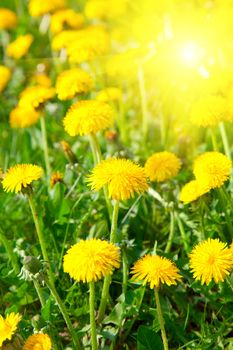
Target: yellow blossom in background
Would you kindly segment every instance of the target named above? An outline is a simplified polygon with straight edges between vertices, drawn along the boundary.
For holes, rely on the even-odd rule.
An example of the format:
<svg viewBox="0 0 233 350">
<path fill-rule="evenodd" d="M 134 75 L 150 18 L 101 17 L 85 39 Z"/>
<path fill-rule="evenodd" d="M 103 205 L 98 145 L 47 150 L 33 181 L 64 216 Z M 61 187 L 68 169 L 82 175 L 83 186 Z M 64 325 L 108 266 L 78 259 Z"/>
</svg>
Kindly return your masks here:
<svg viewBox="0 0 233 350">
<path fill-rule="evenodd" d="M 116 200 L 126 200 L 130 198 L 134 197 L 135 193 L 139 194 L 143 192 L 148 189 L 148 186 L 144 169 L 130 160 L 124 159 L 111 158 L 106 160 L 101 161 L 92 171 L 88 178 L 88 182 L 91 187 L 91 189 L 96 191 L 100 190 L 103 186 L 107 185 L 109 197 Z"/>
<path fill-rule="evenodd" d="M 79 36 L 76 40 L 72 41 L 67 47 L 67 52 L 70 62 L 75 63 L 80 63 L 93 60 L 98 57 L 102 56 L 108 52 L 110 48 L 110 40 L 109 35 L 105 28 L 101 26 L 91 26 L 79 32 Z"/>
<path fill-rule="evenodd" d="M 65 7 L 66 5 L 66 0 L 51 0 L 47 1 L 33 0 L 29 0 L 29 5 L 28 3 L 29 8 L 29 12 L 31 16 L 35 17 L 43 15 L 47 13 L 54 12 Z"/>
<path fill-rule="evenodd" d="M 66 115 L 63 121 L 64 127 L 67 133 L 71 136 L 82 135 L 86 135 L 97 132 L 112 126 L 114 121 L 112 108 L 107 104 L 103 102 L 92 100 L 84 100 L 76 103 L 71 106 Z"/>
<path fill-rule="evenodd" d="M 225 155 L 219 152 L 206 152 L 198 157 L 195 161 L 193 171 L 196 178 L 199 182 L 201 184 L 210 188 L 208 189 L 221 187 L 228 179 L 230 175 L 232 163 Z"/>
<path fill-rule="evenodd" d="M 97 100 L 105 102 L 112 102 L 110 101 L 118 102 L 122 100 L 122 90 L 116 87 L 109 87 L 104 89 L 100 91 L 99 91 L 96 97 Z"/>
<path fill-rule="evenodd" d="M 37 108 L 48 100 L 54 97 L 55 93 L 55 89 L 49 87 L 38 85 L 37 86 L 33 86 L 25 88 L 23 91 L 20 96 L 19 105 L 20 106 L 26 106 L 34 108 Z"/>
<path fill-rule="evenodd" d="M 11 71 L 8 67 L 1 65 L 0 66 L 0 94 L 3 91 L 11 77 Z"/>
<path fill-rule="evenodd" d="M 26 55 L 33 41 L 33 36 L 30 34 L 26 34 L 28 35 L 24 35 L 17 37 L 17 39 L 9 44 L 6 51 L 8 56 L 17 59 L 19 59 L 25 55 Z"/>
<path fill-rule="evenodd" d="M 182 279 L 181 274 L 180 276 L 179 270 L 173 262 L 166 258 L 156 255 L 151 255 L 147 254 L 137 261 L 134 265 L 132 269 L 133 279 L 137 281 L 142 281 L 144 286 L 147 283 L 149 283 L 151 289 L 160 287 L 161 284 L 166 284 L 169 286 L 175 284 Z"/>
<path fill-rule="evenodd" d="M 17 193 L 19 192 L 30 185 L 32 181 L 37 180 L 42 177 L 43 172 L 42 168 L 36 165 L 28 164 L 19 164 L 10 168 L 5 174 L 2 183 L 3 188 L 5 192 L 13 192 Z"/>
<path fill-rule="evenodd" d="M 84 17 L 82 14 L 78 13 L 71 9 L 66 9 L 55 12 L 51 17 L 50 28 L 53 33 L 55 34 L 59 33 L 65 28 L 78 29 L 82 27 L 84 23 Z"/>
<path fill-rule="evenodd" d="M 109 20 L 117 18 L 121 16 L 126 12 L 127 8 L 127 0 L 107 0 L 109 1 L 103 0 L 88 0 L 85 6 L 85 13 L 88 18 L 93 19 L 99 18 L 100 19 Z"/>
<path fill-rule="evenodd" d="M 58 77 L 56 83 L 56 93 L 58 94 L 58 98 L 61 100 L 65 100 L 73 98 L 76 94 L 84 94 L 88 92 L 93 88 L 94 82 L 92 78 L 88 73 L 83 70 L 79 68 L 75 68 L 67 70 L 66 70 L 61 73 Z"/>
<path fill-rule="evenodd" d="M 177 156 L 170 152 L 164 151 L 162 152 L 154 153 L 153 155 L 148 158 L 145 164 L 145 171 L 147 176 L 151 181 L 155 181 L 160 182 L 165 181 L 176 175 L 180 169 L 181 165 L 181 162 Z"/>
<path fill-rule="evenodd" d="M 233 266 L 233 255 L 232 250 L 228 248 L 226 243 L 222 242 L 218 239 L 212 239 L 209 239 L 201 242 L 195 246 L 190 254 L 190 267 L 194 277 L 196 280 L 200 280 L 202 285 L 205 283 L 208 285 L 213 279 L 217 283 L 222 282 L 225 278 L 230 272 Z"/>
<path fill-rule="evenodd" d="M 120 265 L 120 249 L 116 246 L 109 242 L 98 239 L 91 239 L 86 241 L 82 240 L 74 245 L 69 249 L 64 257 L 63 267 L 65 272 L 69 273 L 70 277 L 78 281 L 87 282 L 96 281 L 112 273 L 114 268 L 118 268 Z"/>
<path fill-rule="evenodd" d="M 206 127 L 215 125 L 226 118 L 227 114 L 227 102 L 225 98 L 220 96 L 205 96 L 196 101 L 193 105 L 190 112 L 190 119 L 192 123 L 198 126 Z"/>
<path fill-rule="evenodd" d="M 24 128 L 29 127 L 35 124 L 36 124 L 40 117 L 40 113 L 38 112 L 33 108 L 29 106 L 17 106 L 17 107 L 13 109 L 10 113 L 10 124 L 12 128 Z"/>
<path fill-rule="evenodd" d="M 12 313 L 8 314 L 5 319 L 0 315 L 0 347 L 1 347 L 4 341 L 7 340 L 11 340 L 13 335 L 15 332 L 17 328 L 17 326 L 21 319 L 21 316 L 17 313 L 16 315 L 13 311 Z"/>
<path fill-rule="evenodd" d="M 29 337 L 26 341 L 23 347 L 23 350 L 50 350 L 52 349 L 52 345 L 50 337 L 46 334 L 38 333 L 39 334 L 34 334 Z"/>
<path fill-rule="evenodd" d="M 64 175 L 60 172 L 58 171 L 53 173 L 52 174 L 50 180 L 50 186 L 53 187 L 54 187 L 56 183 L 64 181 L 63 180 Z"/>
<path fill-rule="evenodd" d="M 197 180 L 193 180 L 188 183 L 184 185 L 184 186 L 181 190 L 180 197 L 180 201 L 184 202 L 184 204 L 187 204 L 196 200 L 203 195 L 209 191 L 209 188 L 203 184 L 198 182 Z"/>
<path fill-rule="evenodd" d="M 12 11 L 6 8 L 0 8 L 0 29 L 11 29 L 16 27 L 17 23 L 17 18 L 16 14 Z"/>
<path fill-rule="evenodd" d="M 44 74 L 43 74 L 37 73 L 39 74 L 35 74 L 32 78 L 32 81 L 34 84 L 47 87 L 51 87 L 52 83 L 51 79 L 48 75 Z"/>
<path fill-rule="evenodd" d="M 80 35 L 80 31 L 76 30 L 65 30 L 55 35 L 52 40 L 51 44 L 54 51 L 59 51 L 63 49 L 68 47 L 74 40 L 78 40 L 78 39 Z"/>
</svg>

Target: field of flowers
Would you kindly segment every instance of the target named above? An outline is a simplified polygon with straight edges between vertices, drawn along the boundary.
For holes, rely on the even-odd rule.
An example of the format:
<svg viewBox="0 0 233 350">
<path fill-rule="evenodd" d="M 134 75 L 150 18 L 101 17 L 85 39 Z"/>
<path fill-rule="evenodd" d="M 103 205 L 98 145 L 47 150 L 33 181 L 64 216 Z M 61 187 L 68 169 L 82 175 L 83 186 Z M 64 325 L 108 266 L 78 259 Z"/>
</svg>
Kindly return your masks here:
<svg viewBox="0 0 233 350">
<path fill-rule="evenodd" d="M 84 349 L 137 350 L 233 350 L 233 179 L 232 175 L 233 135 L 233 0 L 4 0 L 0 4 L 0 349 L 7 350 L 78 350 Z"/>
</svg>

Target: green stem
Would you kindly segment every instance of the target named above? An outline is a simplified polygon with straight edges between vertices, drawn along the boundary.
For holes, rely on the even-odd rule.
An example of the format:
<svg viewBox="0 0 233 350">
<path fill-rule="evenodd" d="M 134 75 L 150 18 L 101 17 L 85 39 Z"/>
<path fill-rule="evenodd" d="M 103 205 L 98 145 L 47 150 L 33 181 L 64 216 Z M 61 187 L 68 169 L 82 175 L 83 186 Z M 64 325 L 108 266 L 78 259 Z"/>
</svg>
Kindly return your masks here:
<svg viewBox="0 0 233 350">
<path fill-rule="evenodd" d="M 221 135 L 224 148 L 224 151 L 226 155 L 230 160 L 231 158 L 231 153 L 229 144 L 227 135 L 223 121 L 222 123 L 221 121 L 219 125 L 220 133 Z"/>
<path fill-rule="evenodd" d="M 166 248 L 165 249 L 165 253 L 169 253 L 170 251 L 173 240 L 174 234 L 175 222 L 175 218 L 174 213 L 172 210 L 170 213 L 170 229 L 169 236 L 167 242 Z"/>
<path fill-rule="evenodd" d="M 35 287 L 37 293 L 42 307 L 46 306 L 45 305 L 45 302 L 43 294 L 40 286 L 37 280 L 33 278 L 34 287 Z"/>
<path fill-rule="evenodd" d="M 40 118 L 41 128 L 42 142 L 43 146 L 44 156 L 45 163 L 47 176 L 50 177 L 51 173 L 51 168 L 49 159 L 48 146 L 47 139 L 47 135 L 45 121 L 45 116 L 42 114 Z"/>
<path fill-rule="evenodd" d="M 126 296 L 128 281 L 128 273 L 129 275 L 128 266 L 128 260 L 127 256 L 126 251 L 127 250 L 123 249 L 122 254 L 123 273 L 123 292 L 124 296 Z"/>
<path fill-rule="evenodd" d="M 213 149 L 214 151 L 218 151 L 218 145 L 216 137 L 216 132 L 215 128 L 212 127 L 211 129 L 210 127 L 211 137 Z"/>
<path fill-rule="evenodd" d="M 90 284 L 89 304 L 90 310 L 90 322 L 91 330 L 92 346 L 92 350 L 96 350 L 98 349 L 97 338 L 96 326 L 95 317 L 95 306 L 94 308 L 95 302 L 95 290 L 94 281 L 91 281 Z"/>
<path fill-rule="evenodd" d="M 45 279 L 45 281 L 53 297 L 56 302 L 61 313 L 64 319 L 68 329 L 71 335 L 74 347 L 74 349 L 81 350 L 82 348 L 79 340 L 76 334 L 69 316 L 65 306 L 62 301 L 56 290 L 54 286 L 49 280 L 50 279 Z"/>
<path fill-rule="evenodd" d="M 155 296 L 157 308 L 158 317 L 160 325 L 162 337 L 163 342 L 164 350 L 169 350 L 167 337 L 166 334 L 165 328 L 165 324 L 162 311 L 160 302 L 158 289 L 155 286 Z"/>
<path fill-rule="evenodd" d="M 187 238 L 183 224 L 177 212 L 174 213 L 175 217 L 175 218 L 177 222 L 179 229 L 184 245 L 184 247 L 187 253 L 189 250 L 188 240 Z"/>
<path fill-rule="evenodd" d="M 143 142 L 146 140 L 148 132 L 148 116 L 147 101 L 145 84 L 145 80 L 143 68 L 140 66 L 138 69 L 138 80 L 140 96 L 141 100 L 142 116 L 142 126 L 143 138 Z"/>
<path fill-rule="evenodd" d="M 94 164 L 96 165 L 100 163 L 102 159 L 102 156 L 100 147 L 96 134 L 91 134 L 90 137 L 90 143 L 93 156 L 94 160 Z M 108 195 L 107 187 L 105 185 L 103 188 L 105 200 L 109 216 L 110 220 L 111 220 L 112 213 L 111 208 L 111 203 L 109 198 Z"/>
<path fill-rule="evenodd" d="M 104 282 L 99 309 L 98 316 L 98 322 L 101 323 L 104 317 L 108 299 L 109 297 L 109 289 L 111 282 L 111 275 L 107 275 L 104 280 Z M 116 243 L 117 241 L 117 227 L 119 208 L 119 201 L 116 200 L 114 204 L 113 210 L 112 221 L 110 237 L 110 242 L 112 243 Z"/>
<path fill-rule="evenodd" d="M 49 270 L 48 268 L 48 273 L 51 283 L 54 283 L 53 273 L 52 273 L 50 261 L 48 257 L 48 255 L 45 240 L 43 233 L 41 229 L 37 212 L 35 206 L 34 201 L 32 197 L 32 194 L 27 194 L 28 199 L 32 214 L 36 230 L 40 245 L 42 253 L 43 258 L 46 262 L 48 264 Z"/>
<path fill-rule="evenodd" d="M 20 270 L 20 269 L 17 258 L 13 250 L 11 243 L 5 236 L 1 228 L 0 231 L 0 240 L 2 243 L 7 253 L 9 259 L 11 263 L 14 270 L 15 274 L 19 274 Z"/>
<path fill-rule="evenodd" d="M 110 238 L 110 242 L 112 243 L 116 243 L 117 241 L 117 225 L 118 221 L 119 207 L 119 201 L 117 200 L 115 200 L 113 207 L 112 222 L 111 227 Z"/>
</svg>

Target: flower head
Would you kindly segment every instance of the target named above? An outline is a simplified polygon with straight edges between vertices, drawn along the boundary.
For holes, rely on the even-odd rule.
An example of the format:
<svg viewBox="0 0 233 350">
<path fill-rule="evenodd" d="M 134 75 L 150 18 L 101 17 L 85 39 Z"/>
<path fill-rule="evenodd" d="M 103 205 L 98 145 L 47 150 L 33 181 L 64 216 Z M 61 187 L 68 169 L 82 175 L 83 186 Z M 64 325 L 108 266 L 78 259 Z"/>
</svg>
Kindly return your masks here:
<svg viewBox="0 0 233 350">
<path fill-rule="evenodd" d="M 51 17 L 50 28 L 53 33 L 58 33 L 62 32 L 63 28 L 66 27 L 73 29 L 78 29 L 83 26 L 84 22 L 84 17 L 82 14 L 78 13 L 71 9 L 65 9 L 55 12 Z"/>
<path fill-rule="evenodd" d="M 29 11 L 31 16 L 35 17 L 43 15 L 47 13 L 51 13 L 59 9 L 60 9 L 64 8 L 66 4 L 66 0 L 51 0 L 47 1 L 33 0 L 29 0 Z"/>
<path fill-rule="evenodd" d="M 180 201 L 184 202 L 184 204 L 187 204 L 194 201 L 209 191 L 208 187 L 201 183 L 196 180 L 193 180 L 188 183 L 184 185 L 184 186 L 181 190 L 180 197 Z"/>
<path fill-rule="evenodd" d="M 206 152 L 198 157 L 195 161 L 193 171 L 195 176 L 199 183 L 205 185 L 203 186 L 208 186 L 208 189 L 221 187 L 224 183 L 229 177 L 231 171 L 231 167 L 232 163 L 224 154 L 217 152 Z"/>
<path fill-rule="evenodd" d="M 145 167 L 145 171 L 147 176 L 151 181 L 155 181 L 160 182 L 165 181 L 169 179 L 177 174 L 181 166 L 181 161 L 173 153 L 165 151 L 161 152 L 155 153 L 151 156 L 150 156 L 146 162 Z"/>
<path fill-rule="evenodd" d="M 107 31 L 101 26 L 91 26 L 81 30 L 80 29 L 77 39 L 72 41 L 67 47 L 67 52 L 70 62 L 77 63 L 81 63 L 87 61 L 91 61 L 99 56 L 106 54 L 109 50 L 110 44 L 109 35 Z"/>
<path fill-rule="evenodd" d="M 18 59 L 26 55 L 33 41 L 33 36 L 30 34 L 26 34 L 28 35 L 22 35 L 8 45 L 6 51 L 8 56 L 13 58 Z"/>
<path fill-rule="evenodd" d="M 13 109 L 10 113 L 10 124 L 12 128 L 24 128 L 29 127 L 32 125 L 36 124 L 40 117 L 40 114 L 33 108 L 29 106 L 17 106 L 17 107 Z"/>
<path fill-rule="evenodd" d="M 39 334 L 34 334 L 29 337 L 26 341 L 23 347 L 23 350 L 50 350 L 52 349 L 52 345 L 50 337 L 46 334 L 38 333 Z"/>
<path fill-rule="evenodd" d="M 109 1 L 103 0 L 88 0 L 85 7 L 85 13 L 88 18 L 93 19 L 99 18 L 100 19 L 109 20 L 114 19 L 124 14 L 127 8 L 127 1 L 125 0 L 107 0 Z"/>
<path fill-rule="evenodd" d="M 38 86 L 34 86 L 28 87 L 22 92 L 20 97 L 19 104 L 21 106 L 25 106 L 35 108 L 41 107 L 39 106 L 44 103 L 48 100 L 54 97 L 55 93 L 54 89 L 49 87 L 37 85 Z"/>
<path fill-rule="evenodd" d="M 191 122 L 196 125 L 206 127 L 215 125 L 225 118 L 227 110 L 227 105 L 226 101 L 223 97 L 219 96 L 206 96 L 196 101 L 191 110 Z"/>
<path fill-rule="evenodd" d="M 64 181 L 63 180 L 64 176 L 61 172 L 57 171 L 57 172 L 52 173 L 50 180 L 50 186 L 53 187 L 54 187 L 56 183 Z"/>
<path fill-rule="evenodd" d="M 17 19 L 16 14 L 12 11 L 6 8 L 0 8 L 0 29 L 11 29 L 16 27 L 17 23 Z"/>
<path fill-rule="evenodd" d="M 145 173 L 143 168 L 129 160 L 122 159 L 111 158 L 106 160 L 101 161 L 92 171 L 92 172 L 88 178 L 88 182 L 92 189 L 96 191 L 100 189 L 107 184 L 109 196 L 113 199 L 120 200 L 126 200 L 134 196 L 135 193 L 141 193 L 147 190 L 148 186 Z"/>
<path fill-rule="evenodd" d="M 86 72 L 83 70 L 79 68 L 75 68 L 67 70 L 66 70 L 59 75 L 57 79 L 56 86 L 56 91 L 60 100 L 65 100 L 73 98 L 76 94 L 81 94 L 89 92 L 92 88 L 94 84 L 92 77 Z"/>
<path fill-rule="evenodd" d="M 32 181 L 39 179 L 42 176 L 43 172 L 42 168 L 38 166 L 30 164 L 19 164 L 14 166 L 9 169 L 8 170 L 4 176 L 2 183 L 4 191 L 9 192 L 13 192 L 17 193 L 19 192 L 30 185 Z"/>
<path fill-rule="evenodd" d="M 2 65 L 0 65 L 0 94 L 3 91 L 11 77 L 11 70 L 9 68 Z"/>
<path fill-rule="evenodd" d="M 120 252 L 119 248 L 109 242 L 98 239 L 91 239 L 86 241 L 82 240 L 73 246 L 69 249 L 64 257 L 64 264 L 63 262 L 64 271 L 68 273 L 73 278 L 77 281 L 81 281 L 86 282 L 96 281 L 109 274 L 112 274 L 114 268 L 118 268 L 120 264 L 119 262 L 120 258 Z"/>
<path fill-rule="evenodd" d="M 67 48 L 74 40 L 78 40 L 78 39 L 80 35 L 80 30 L 63 30 L 63 31 L 55 35 L 52 40 L 52 48 L 54 51 L 58 51 L 64 48 Z"/>
<path fill-rule="evenodd" d="M 37 74 L 33 75 L 31 80 L 33 84 L 47 87 L 51 87 L 52 83 L 51 78 L 49 76 L 44 73 L 35 73 Z"/>
<path fill-rule="evenodd" d="M 107 104 L 103 102 L 92 100 L 84 100 L 76 103 L 71 106 L 66 115 L 63 121 L 64 127 L 67 133 L 71 136 L 82 135 L 86 135 L 97 132 L 112 126 L 114 120 L 113 115 L 113 111 L 111 107 Z"/>
<path fill-rule="evenodd" d="M 143 281 L 144 286 L 147 282 L 150 284 L 150 288 L 153 289 L 154 287 L 158 288 L 162 284 L 166 284 L 169 286 L 173 284 L 177 284 L 177 281 L 181 280 L 181 276 L 178 269 L 174 263 L 167 258 L 156 255 L 151 255 L 147 254 L 137 261 L 134 265 L 132 269 L 133 278 L 137 281 Z"/>
<path fill-rule="evenodd" d="M 8 314 L 5 319 L 0 315 L 0 346 L 2 346 L 3 342 L 8 339 L 9 340 L 11 340 L 12 336 L 15 332 L 17 328 L 17 326 L 21 319 L 21 316 L 17 313 L 16 315 L 13 311 L 12 313 Z"/>
<path fill-rule="evenodd" d="M 210 239 L 201 242 L 195 246 L 190 255 L 190 267 L 196 280 L 200 280 L 202 285 L 205 283 L 208 285 L 213 278 L 216 283 L 222 282 L 229 273 L 229 272 L 233 266 L 233 254 L 231 250 L 227 248 L 227 244 L 222 242 L 217 239 Z"/>
<path fill-rule="evenodd" d="M 102 90 L 97 94 L 96 99 L 100 101 L 107 102 L 115 101 L 117 102 L 121 101 L 122 97 L 122 93 L 121 89 L 120 89 L 116 87 L 109 87 Z"/>
</svg>

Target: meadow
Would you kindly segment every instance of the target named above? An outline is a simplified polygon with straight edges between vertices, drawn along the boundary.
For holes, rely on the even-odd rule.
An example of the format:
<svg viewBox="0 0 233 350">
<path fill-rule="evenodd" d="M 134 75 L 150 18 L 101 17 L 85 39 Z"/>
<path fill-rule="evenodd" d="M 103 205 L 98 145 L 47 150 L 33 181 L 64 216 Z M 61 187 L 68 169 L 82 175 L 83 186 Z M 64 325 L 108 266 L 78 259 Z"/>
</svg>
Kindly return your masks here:
<svg viewBox="0 0 233 350">
<path fill-rule="evenodd" d="M 233 0 L 168 0 L 164 1 L 144 0 L 0 0 L 0 348 L 4 350 L 123 350 L 233 350 L 233 188 L 232 168 L 233 142 Z"/>
</svg>

